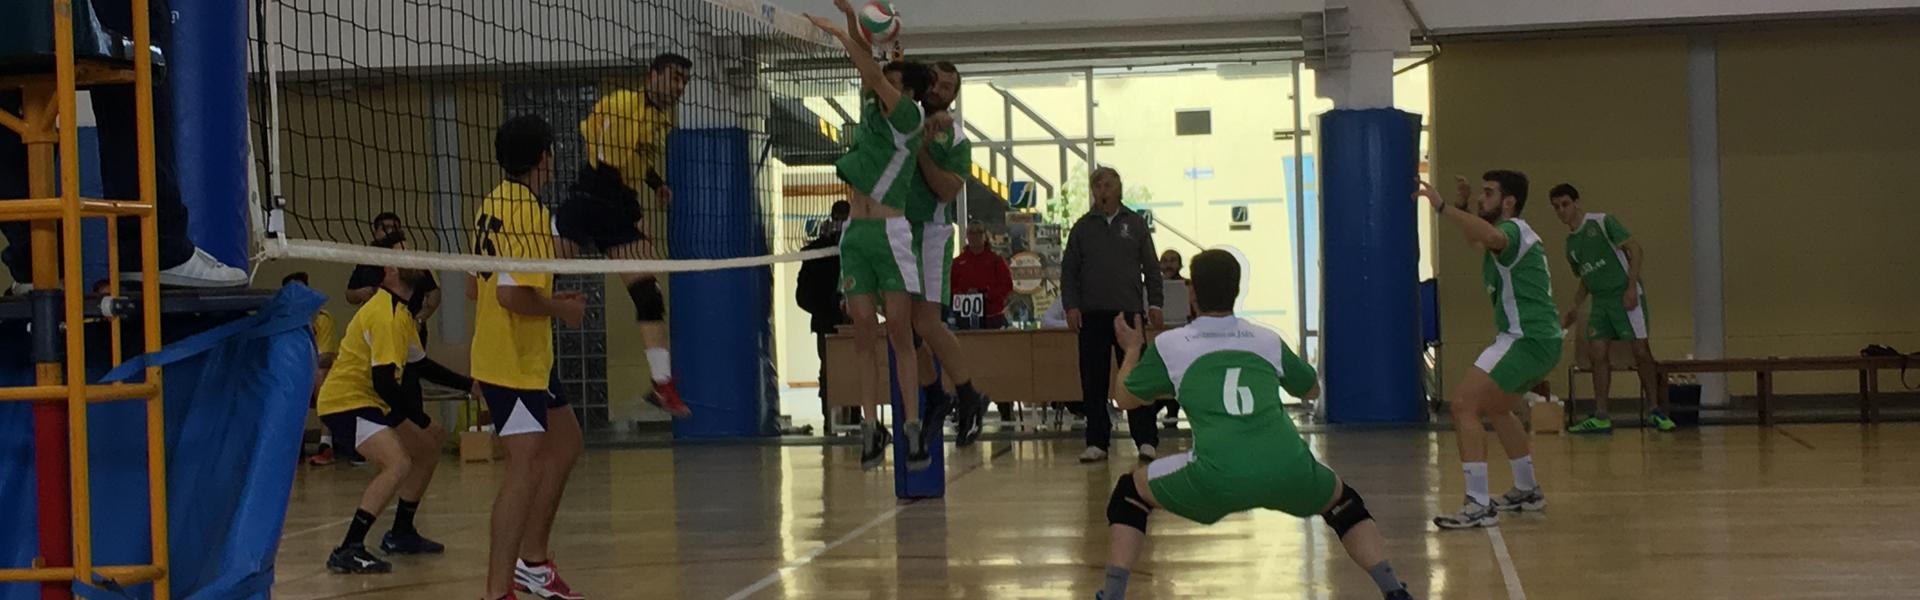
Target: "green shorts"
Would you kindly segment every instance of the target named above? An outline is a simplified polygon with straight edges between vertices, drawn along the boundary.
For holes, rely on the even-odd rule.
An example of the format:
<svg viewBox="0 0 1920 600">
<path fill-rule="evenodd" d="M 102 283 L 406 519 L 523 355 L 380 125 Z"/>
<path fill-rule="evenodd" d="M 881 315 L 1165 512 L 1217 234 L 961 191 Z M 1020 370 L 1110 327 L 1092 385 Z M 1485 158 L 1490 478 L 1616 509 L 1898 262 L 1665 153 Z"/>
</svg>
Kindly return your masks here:
<svg viewBox="0 0 1920 600">
<path fill-rule="evenodd" d="M 1523 337 L 1502 332 L 1496 339 L 1493 345 L 1484 351 L 1475 362 L 1476 367 L 1489 374 L 1496 384 L 1504 391 L 1511 394 L 1520 394 L 1546 378 L 1559 363 L 1562 347 L 1562 340 L 1558 338 Z"/>
<path fill-rule="evenodd" d="M 1337 479 L 1332 471 L 1310 456 L 1294 465 L 1278 467 L 1276 471 L 1253 476 L 1232 473 L 1201 463 L 1195 463 L 1191 452 L 1181 452 L 1156 459 L 1146 467 L 1149 488 L 1158 504 L 1174 514 L 1201 524 L 1212 524 L 1229 515 L 1259 508 L 1275 510 L 1305 519 L 1323 511 L 1334 497 Z"/>
<path fill-rule="evenodd" d="M 841 290 L 845 295 L 851 296 L 903 291 L 914 294 L 920 291 L 913 249 L 913 237 L 910 225 L 904 217 L 885 219 L 865 219 L 851 220 L 843 233 L 840 244 Z"/>
<path fill-rule="evenodd" d="M 1630 311 L 1624 308 L 1621 291 L 1594 294 L 1592 306 L 1589 313 L 1586 339 L 1590 341 L 1615 340 L 1648 340 L 1647 301 L 1643 289 L 1639 295 L 1638 307 Z"/>
<path fill-rule="evenodd" d="M 954 228 L 951 224 L 936 222 L 912 224 L 912 237 L 920 279 L 920 292 L 914 295 L 915 300 L 949 304 L 951 295 L 950 282 L 953 253 Z"/>
</svg>

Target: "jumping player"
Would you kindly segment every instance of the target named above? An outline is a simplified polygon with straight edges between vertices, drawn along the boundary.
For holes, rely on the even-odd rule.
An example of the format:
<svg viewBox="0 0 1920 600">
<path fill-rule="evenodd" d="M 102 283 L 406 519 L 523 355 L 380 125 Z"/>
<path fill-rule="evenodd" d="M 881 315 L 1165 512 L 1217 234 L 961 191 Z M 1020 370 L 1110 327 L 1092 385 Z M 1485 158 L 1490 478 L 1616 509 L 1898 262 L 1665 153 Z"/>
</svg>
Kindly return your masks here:
<svg viewBox="0 0 1920 600">
<path fill-rule="evenodd" d="M 1546 501 L 1536 481 L 1529 436 L 1513 411 L 1520 396 L 1546 377 L 1560 360 L 1562 334 L 1551 295 L 1550 275 L 1542 240 L 1520 215 L 1526 205 L 1529 182 L 1523 173 L 1498 169 L 1485 173 L 1474 213 L 1467 210 L 1472 188 L 1465 178 L 1456 178 L 1458 201 L 1450 205 L 1429 185 L 1421 181 L 1415 198 L 1425 198 L 1441 217 L 1453 223 L 1474 247 L 1483 251 L 1483 278 L 1493 306 L 1497 336 L 1494 344 L 1484 351 L 1449 398 L 1468 497 L 1459 512 L 1435 517 L 1433 522 L 1444 530 L 1498 525 L 1498 510 L 1541 510 Z M 1490 420 L 1510 460 L 1515 486 L 1500 498 L 1490 498 L 1486 459 L 1486 438 L 1481 418 Z"/>
<path fill-rule="evenodd" d="M 883 69 L 869 47 L 823 17 L 808 16 L 815 26 L 839 39 L 862 77 L 862 121 L 854 131 L 852 148 L 836 163 L 838 176 L 851 188 L 852 211 L 841 244 L 842 289 L 855 330 L 857 350 L 869 395 L 863 422 L 863 468 L 874 468 L 882 464 L 887 437 L 878 426 L 878 404 L 884 404 L 887 359 L 877 325 L 876 296 L 885 315 L 886 341 L 904 356 L 912 347 L 912 295 L 920 291 L 911 231 L 904 213 L 912 184 L 919 176 L 915 154 L 920 146 L 924 116 L 918 104 L 933 84 L 934 76 L 926 65 L 896 62 Z M 904 431 L 908 438 L 907 468 L 919 471 L 932 465 L 929 447 L 924 444 L 918 402 L 904 401 Z M 917 398 L 918 383 L 917 360 L 893 360 L 898 392 L 903 399 Z M 847 0 L 834 2 L 852 24 L 858 20 Z"/>
<path fill-rule="evenodd" d="M 445 547 L 421 535 L 414 526 L 414 516 L 434 474 L 445 432 L 426 415 L 418 383 L 422 378 L 459 390 L 471 389 L 472 381 L 427 358 L 417 333 L 416 322 L 408 306 L 411 297 L 425 288 L 431 276 L 425 271 L 384 267 L 378 290 L 359 307 L 347 326 L 337 360 L 318 392 L 317 411 L 336 442 L 346 445 L 377 464 L 378 472 L 365 489 L 342 542 L 330 555 L 325 566 L 335 573 L 387 573 L 392 565 L 366 551 L 365 537 L 390 500 L 399 495 L 393 527 L 382 539 L 381 549 L 388 554 L 439 554 Z"/>
<path fill-rule="evenodd" d="M 677 106 L 689 82 L 693 62 L 685 56 L 665 52 L 652 58 L 644 90 L 618 89 L 603 96 L 580 126 L 589 157 L 557 212 L 555 226 L 560 236 L 556 243 L 559 256 L 565 258 L 596 251 L 616 259 L 650 259 L 663 257 L 643 228 L 643 204 L 648 198 L 663 209 L 671 204 L 672 192 L 665 180 L 668 136 L 677 123 Z M 622 273 L 621 277 L 634 304 L 654 388 L 644 400 L 678 418 L 691 413 L 677 392 L 668 346 L 669 336 L 665 321 L 667 306 L 654 273 Z"/>
<path fill-rule="evenodd" d="M 950 298 L 950 282 L 954 252 L 954 203 L 964 200 L 965 178 L 971 171 L 971 145 L 962 126 L 949 110 L 959 91 L 960 75 L 953 63 L 943 62 L 934 65 L 935 82 L 922 103 L 928 114 L 923 135 L 923 149 L 916 154 L 921 178 L 913 182 L 905 213 L 911 227 L 921 282 L 912 307 L 914 332 L 924 343 L 918 349 L 921 379 L 928 409 L 920 444 L 934 449 L 940 440 L 941 425 L 948 411 L 957 409 L 956 446 L 966 447 L 977 439 L 988 398 L 975 389 L 957 339 L 942 318 Z M 934 372 L 935 357 L 960 396 L 958 407 L 954 406 Z"/>
<path fill-rule="evenodd" d="M 1085 326 L 1112 326 L 1124 356 L 1118 377 L 1125 383 L 1115 392 L 1121 410 L 1147 406 L 1156 397 L 1173 394 L 1187 410 L 1195 449 L 1165 456 L 1119 477 L 1107 508 L 1111 542 L 1105 585 L 1096 599 L 1123 600 L 1131 570 L 1144 544 L 1149 514 L 1158 508 L 1209 526 L 1230 514 L 1263 508 L 1305 518 L 1320 515 L 1339 538 L 1349 557 L 1368 573 L 1388 600 L 1412 598 L 1389 564 L 1386 543 L 1362 497 L 1314 457 L 1283 407 L 1280 390 L 1307 400 L 1320 395 L 1316 372 L 1293 352 L 1275 331 L 1236 317 L 1231 310 L 1239 293 L 1240 265 L 1232 255 L 1219 249 L 1196 254 L 1191 265 L 1192 287 L 1199 318 L 1186 326 L 1160 334 L 1152 346 L 1146 346 L 1140 326 L 1118 315 L 1110 325 L 1089 323 Z"/>
<path fill-rule="evenodd" d="M 548 546 L 551 529 L 570 471 L 583 449 L 580 424 L 553 384 L 552 320 L 578 326 L 586 306 L 579 293 L 554 293 L 551 273 L 477 273 L 475 315 L 471 354 L 472 373 L 510 459 L 492 508 L 485 599 L 513 598 L 513 590 L 527 591 L 545 599 L 579 600 L 585 597 L 570 590 L 552 564 Z M 483 201 L 476 217 L 475 253 L 489 256 L 542 259 L 553 258 L 555 245 L 550 215 L 535 193 L 551 179 L 553 132 L 548 124 L 537 116 L 525 115 L 508 120 L 496 134 L 496 157 L 507 176 Z"/>
</svg>

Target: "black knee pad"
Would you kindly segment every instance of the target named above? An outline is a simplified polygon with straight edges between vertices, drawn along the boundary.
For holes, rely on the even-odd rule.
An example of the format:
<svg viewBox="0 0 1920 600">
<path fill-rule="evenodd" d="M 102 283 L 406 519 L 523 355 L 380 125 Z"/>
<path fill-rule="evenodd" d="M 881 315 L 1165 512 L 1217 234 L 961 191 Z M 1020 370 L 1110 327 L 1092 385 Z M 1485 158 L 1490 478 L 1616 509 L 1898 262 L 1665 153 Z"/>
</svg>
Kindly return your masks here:
<svg viewBox="0 0 1920 600">
<path fill-rule="evenodd" d="M 1148 517 L 1151 511 L 1150 505 L 1139 495 L 1132 472 L 1119 477 L 1107 509 L 1107 514 L 1110 524 L 1132 527 L 1144 533 L 1147 529 Z"/>
<path fill-rule="evenodd" d="M 642 322 L 653 322 L 664 321 L 666 314 L 666 307 L 665 300 L 655 279 L 650 278 L 630 284 L 627 289 L 631 297 L 635 307 L 637 319 Z"/>
<path fill-rule="evenodd" d="M 1329 527 L 1333 529 L 1338 537 L 1343 537 L 1351 529 L 1361 523 L 1373 518 L 1367 509 L 1363 498 L 1352 488 L 1343 483 L 1340 501 L 1321 515 Z"/>
</svg>

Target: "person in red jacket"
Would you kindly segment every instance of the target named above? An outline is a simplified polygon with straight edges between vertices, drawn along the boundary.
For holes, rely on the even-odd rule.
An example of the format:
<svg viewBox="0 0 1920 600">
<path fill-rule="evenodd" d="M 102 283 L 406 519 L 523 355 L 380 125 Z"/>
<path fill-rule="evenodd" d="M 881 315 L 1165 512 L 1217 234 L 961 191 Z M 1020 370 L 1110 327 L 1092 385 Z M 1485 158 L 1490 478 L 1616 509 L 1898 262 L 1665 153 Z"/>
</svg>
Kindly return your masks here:
<svg viewBox="0 0 1920 600">
<path fill-rule="evenodd" d="M 1005 309 L 1007 299 L 1012 290 L 1011 272 L 1006 260 L 992 251 L 987 242 L 986 228 L 977 221 L 968 224 L 965 249 L 953 261 L 950 286 L 955 295 L 979 294 L 983 295 L 983 305 L 977 327 L 970 318 L 956 316 L 957 327 L 961 329 L 1000 329 L 1006 326 Z"/>
</svg>

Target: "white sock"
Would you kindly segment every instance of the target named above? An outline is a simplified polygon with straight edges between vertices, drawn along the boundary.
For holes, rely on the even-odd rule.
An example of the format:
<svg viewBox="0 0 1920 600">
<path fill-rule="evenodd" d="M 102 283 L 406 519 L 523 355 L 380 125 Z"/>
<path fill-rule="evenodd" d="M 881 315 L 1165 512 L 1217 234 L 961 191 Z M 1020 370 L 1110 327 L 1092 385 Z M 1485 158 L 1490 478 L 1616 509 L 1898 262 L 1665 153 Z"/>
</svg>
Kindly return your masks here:
<svg viewBox="0 0 1920 600">
<path fill-rule="evenodd" d="M 652 380 L 658 383 L 670 381 L 672 377 L 671 360 L 669 350 L 662 348 L 649 348 L 645 350 L 649 364 Z"/>
<path fill-rule="evenodd" d="M 1488 468 L 1486 462 L 1471 462 L 1462 464 L 1465 477 L 1467 495 L 1475 502 L 1483 506 L 1490 504 L 1490 495 L 1488 479 Z"/>
<path fill-rule="evenodd" d="M 1534 465 L 1530 455 L 1523 457 L 1509 460 L 1512 470 L 1516 488 L 1523 490 L 1532 490 L 1537 488 L 1538 484 L 1535 478 Z"/>
</svg>

